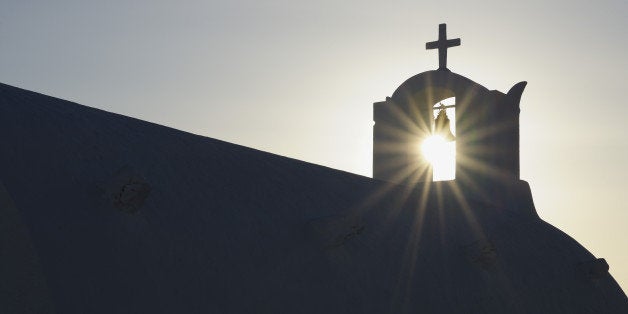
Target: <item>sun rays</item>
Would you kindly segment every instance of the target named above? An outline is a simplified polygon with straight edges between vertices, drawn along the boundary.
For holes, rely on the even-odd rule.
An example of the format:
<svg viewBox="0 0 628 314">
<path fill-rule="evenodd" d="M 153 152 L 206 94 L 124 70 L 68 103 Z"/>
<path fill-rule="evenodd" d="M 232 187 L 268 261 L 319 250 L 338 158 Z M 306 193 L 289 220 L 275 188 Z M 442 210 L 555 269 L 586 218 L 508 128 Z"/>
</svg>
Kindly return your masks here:
<svg viewBox="0 0 628 314">
<path fill-rule="evenodd" d="M 464 94 L 457 98 L 451 97 L 451 93 L 439 93 L 450 97 L 442 99 L 434 99 L 432 94 L 420 99 L 435 106 L 456 106 L 445 109 L 447 115 L 451 122 L 450 131 L 455 137 L 447 139 L 435 134 L 435 121 L 439 108 L 434 109 L 432 119 L 420 119 L 421 113 L 416 99 L 410 100 L 411 104 L 406 111 L 394 106 L 389 107 L 390 115 L 398 124 L 383 124 L 378 125 L 381 137 L 378 148 L 387 155 L 384 171 L 388 171 L 392 175 L 385 180 L 396 184 L 383 184 L 368 198 L 364 200 L 364 204 L 374 204 L 385 201 L 390 208 L 386 218 L 386 225 L 395 225 L 394 220 L 407 219 L 410 226 L 411 235 L 404 244 L 403 273 L 408 275 L 400 280 L 396 289 L 401 298 L 410 288 L 420 254 L 420 249 L 424 244 L 425 229 L 437 227 L 443 240 L 448 237 L 447 231 L 452 227 L 447 224 L 452 220 L 447 218 L 454 212 L 461 212 L 462 224 L 471 231 L 472 238 L 482 239 L 487 237 L 472 208 L 476 198 L 468 199 L 471 194 L 482 198 L 490 193 L 475 174 L 482 173 L 490 177 L 499 177 L 499 172 L 484 156 L 493 154 L 493 148 L 485 146 L 484 142 L 507 127 L 495 124 L 489 125 L 483 124 L 478 115 L 465 113 L 473 99 L 470 95 Z M 465 138 L 456 141 L 456 134 L 465 133 Z M 381 139 L 397 139 L 397 141 L 387 141 Z M 412 150 L 408 150 L 408 145 L 414 145 Z"/>
</svg>

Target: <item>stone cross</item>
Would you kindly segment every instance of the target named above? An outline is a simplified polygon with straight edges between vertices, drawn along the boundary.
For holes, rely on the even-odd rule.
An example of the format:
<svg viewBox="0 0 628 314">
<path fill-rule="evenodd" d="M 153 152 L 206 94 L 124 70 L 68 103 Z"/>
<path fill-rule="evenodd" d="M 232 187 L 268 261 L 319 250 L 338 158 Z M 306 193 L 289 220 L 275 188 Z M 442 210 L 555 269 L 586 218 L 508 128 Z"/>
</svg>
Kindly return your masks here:
<svg viewBox="0 0 628 314">
<path fill-rule="evenodd" d="M 444 24 L 439 24 L 439 37 L 437 41 L 430 42 L 426 43 L 426 49 L 438 49 L 439 55 L 439 69 L 447 69 L 447 49 L 451 47 L 459 46 L 461 44 L 461 40 L 459 38 L 453 39 L 447 39 L 446 32 L 446 24 L 442 23 Z"/>
</svg>

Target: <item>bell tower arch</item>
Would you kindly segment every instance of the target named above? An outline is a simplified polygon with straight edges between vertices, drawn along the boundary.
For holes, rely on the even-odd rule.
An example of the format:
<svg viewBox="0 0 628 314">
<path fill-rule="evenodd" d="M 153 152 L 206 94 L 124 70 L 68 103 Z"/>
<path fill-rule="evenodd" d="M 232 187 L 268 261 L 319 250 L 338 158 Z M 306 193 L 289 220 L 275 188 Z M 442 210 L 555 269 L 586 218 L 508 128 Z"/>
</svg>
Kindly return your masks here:
<svg viewBox="0 0 628 314">
<path fill-rule="evenodd" d="M 456 182 L 464 181 L 474 184 L 504 180 L 519 180 L 519 104 L 526 82 L 519 82 L 506 94 L 494 90 L 490 90 L 479 84 L 446 68 L 446 54 L 441 54 L 439 69 L 420 73 L 410 78 L 400 85 L 385 101 L 374 103 L 373 150 L 373 178 L 404 184 L 412 184 L 432 181 L 432 166 L 422 153 L 419 146 L 435 132 L 434 105 L 447 98 L 455 97 L 455 124 L 456 128 L 455 145 L 455 164 Z M 430 48 L 446 49 L 451 40 L 447 40 L 441 23 L 441 37 L 446 39 L 442 44 L 427 43 Z M 460 44 L 459 39 L 452 44 Z"/>
</svg>

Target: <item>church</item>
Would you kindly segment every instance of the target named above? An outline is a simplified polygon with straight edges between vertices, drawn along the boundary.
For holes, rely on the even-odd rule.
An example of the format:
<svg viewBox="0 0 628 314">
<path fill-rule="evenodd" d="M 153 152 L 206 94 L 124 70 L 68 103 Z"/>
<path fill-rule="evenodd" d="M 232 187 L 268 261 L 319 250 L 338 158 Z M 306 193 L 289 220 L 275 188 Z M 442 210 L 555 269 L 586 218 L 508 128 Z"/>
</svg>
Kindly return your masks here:
<svg viewBox="0 0 628 314">
<path fill-rule="evenodd" d="M 382 101 L 373 103 L 373 179 L 189 133 L 25 90 L 0 83 L 0 289 L 0 313 L 467 313 L 628 313 L 628 298 L 609 273 L 609 264 L 537 215 L 528 183 L 519 178 L 519 111 L 526 82 L 516 83 L 507 93 L 489 89 L 447 68 L 447 49 L 461 44 L 459 39 L 447 39 L 445 24 L 439 25 L 439 40 L 426 44 L 427 49 L 438 49 L 439 68 L 412 76 Z"/>
</svg>

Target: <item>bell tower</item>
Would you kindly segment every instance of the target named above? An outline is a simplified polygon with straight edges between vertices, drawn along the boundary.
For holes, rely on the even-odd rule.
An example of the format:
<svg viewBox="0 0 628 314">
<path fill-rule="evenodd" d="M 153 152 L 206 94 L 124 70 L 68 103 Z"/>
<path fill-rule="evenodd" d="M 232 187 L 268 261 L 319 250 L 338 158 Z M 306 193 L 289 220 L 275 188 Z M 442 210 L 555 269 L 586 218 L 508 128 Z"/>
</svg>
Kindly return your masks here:
<svg viewBox="0 0 628 314">
<path fill-rule="evenodd" d="M 439 68 L 418 74 L 406 80 L 385 101 L 374 103 L 373 152 L 373 178 L 404 184 L 413 184 L 433 181 L 435 164 L 445 158 L 456 160 L 452 163 L 454 178 L 458 183 L 483 184 L 492 184 L 502 181 L 519 180 L 519 104 L 526 82 L 517 83 L 505 94 L 495 90 L 491 90 L 465 77 L 450 71 L 447 67 L 447 48 L 461 45 L 460 39 L 446 39 L 446 24 L 439 24 L 439 40 L 425 44 L 427 49 L 439 49 Z M 430 156 L 428 143 L 451 145 L 454 156 L 434 154 Z M 446 101 L 455 99 L 453 103 Z M 450 112 L 456 112 L 450 117 Z"/>
</svg>

